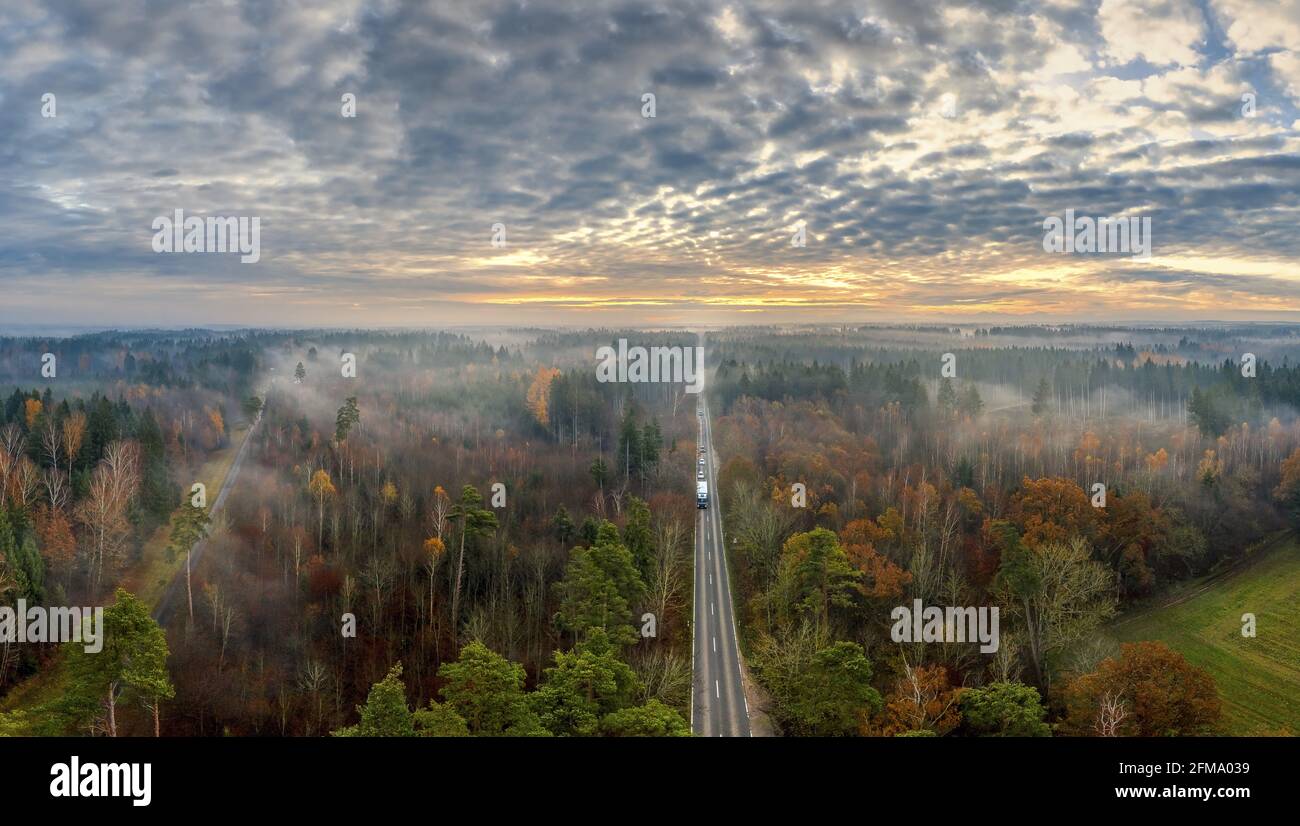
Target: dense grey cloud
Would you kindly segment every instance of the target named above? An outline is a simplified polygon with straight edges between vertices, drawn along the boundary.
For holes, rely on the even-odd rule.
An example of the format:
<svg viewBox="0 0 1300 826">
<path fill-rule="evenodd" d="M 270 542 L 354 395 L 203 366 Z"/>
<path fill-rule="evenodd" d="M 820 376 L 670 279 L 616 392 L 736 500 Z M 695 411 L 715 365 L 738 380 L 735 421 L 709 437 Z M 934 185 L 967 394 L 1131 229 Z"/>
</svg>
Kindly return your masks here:
<svg viewBox="0 0 1300 826">
<path fill-rule="evenodd" d="M 577 320 L 598 309 L 619 322 L 730 321 L 756 311 L 841 317 L 1122 316 L 1152 317 L 1149 292 L 1162 290 L 1170 317 L 1294 313 L 1300 256 L 1300 155 L 1297 151 L 1300 27 L 1289 24 L 1298 3 L 1016 0 L 812 2 L 360 2 L 10 0 L 0 13 L 0 278 L 10 299 L 0 319 L 134 323 L 395 324 Z M 1042 219 L 1071 208 L 1080 214 L 1151 216 L 1156 255 L 1138 271 L 1127 257 L 1062 258 L 1042 252 Z M 155 254 L 151 221 L 180 207 L 190 214 L 260 216 L 262 261 L 241 266 L 236 255 Z M 356 95 L 357 118 L 340 116 L 342 95 Z M 57 118 L 41 117 L 43 94 L 57 96 Z M 506 225 L 507 247 L 490 246 L 495 223 Z M 642 95 L 655 94 L 656 118 L 642 118 Z M 1255 96 L 1254 117 L 1243 116 L 1243 94 Z M 802 225 L 808 245 L 790 244 Z"/>
</svg>

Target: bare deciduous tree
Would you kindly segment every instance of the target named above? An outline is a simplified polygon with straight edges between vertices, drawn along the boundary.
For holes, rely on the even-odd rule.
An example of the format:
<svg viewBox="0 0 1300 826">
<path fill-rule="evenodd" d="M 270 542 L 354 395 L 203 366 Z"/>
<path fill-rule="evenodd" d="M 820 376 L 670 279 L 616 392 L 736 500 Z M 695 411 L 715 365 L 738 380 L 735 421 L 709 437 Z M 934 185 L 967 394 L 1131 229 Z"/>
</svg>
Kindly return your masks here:
<svg viewBox="0 0 1300 826">
<path fill-rule="evenodd" d="M 42 448 L 49 459 L 51 467 L 57 468 L 59 464 L 59 452 L 62 445 L 62 435 L 59 424 L 54 415 L 48 415 L 40 432 Z"/>
<path fill-rule="evenodd" d="M 42 476 L 42 480 L 50 506 L 51 512 L 61 510 L 68 501 L 70 491 L 67 474 L 57 467 L 52 467 L 45 470 Z"/>
<path fill-rule="evenodd" d="M 681 522 L 675 518 L 662 521 L 657 527 L 655 554 L 650 572 L 649 595 L 651 606 L 660 623 L 664 623 L 670 615 L 675 613 L 685 602 L 681 593 L 684 579 L 680 562 L 680 553 L 684 532 Z"/>
<path fill-rule="evenodd" d="M 88 529 L 91 539 L 88 564 L 92 590 L 97 592 L 101 582 L 106 561 L 115 560 L 124 546 L 130 530 L 130 525 L 127 519 L 127 509 L 139 482 L 139 447 L 132 442 L 115 441 L 107 447 L 103 458 L 92 474 L 88 494 L 78 509 L 78 518 Z"/>
<path fill-rule="evenodd" d="M 11 476 L 10 496 L 23 510 L 27 510 L 36 497 L 40 481 L 40 473 L 36 465 L 27 456 L 20 456 Z"/>
<path fill-rule="evenodd" d="M 1100 737 L 1117 737 L 1120 726 L 1129 715 L 1127 704 L 1123 699 L 1122 695 L 1109 690 L 1101 697 L 1094 729 Z"/>
</svg>

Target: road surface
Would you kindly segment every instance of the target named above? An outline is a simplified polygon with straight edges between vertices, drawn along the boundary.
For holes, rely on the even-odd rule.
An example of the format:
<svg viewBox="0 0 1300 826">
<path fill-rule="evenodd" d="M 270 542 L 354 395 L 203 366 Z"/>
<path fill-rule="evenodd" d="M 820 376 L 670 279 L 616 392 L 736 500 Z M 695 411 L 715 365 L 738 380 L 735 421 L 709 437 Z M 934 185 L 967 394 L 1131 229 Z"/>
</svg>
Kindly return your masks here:
<svg viewBox="0 0 1300 826">
<path fill-rule="evenodd" d="M 263 409 L 253 420 L 233 462 L 227 472 L 217 496 L 210 508 L 209 515 L 214 518 L 221 510 L 238 477 L 256 431 L 262 420 L 263 414 L 270 401 L 271 391 L 274 387 L 275 379 L 273 378 L 264 396 Z M 186 604 L 186 588 L 184 567 L 182 568 L 165 591 L 154 611 L 154 618 L 161 624 L 165 624 L 178 600 L 183 608 Z M 206 537 L 194 545 L 191 551 L 190 566 L 192 571 L 196 568 L 208 543 Z M 190 488 L 186 485 L 187 496 Z"/>
<path fill-rule="evenodd" d="M 706 448 L 705 479 L 710 494 L 709 508 L 697 510 L 695 541 L 692 730 L 698 736 L 734 736 L 747 737 L 751 734 L 740 669 L 740 652 L 736 635 L 716 478 L 716 470 L 708 408 L 701 393 L 699 400 L 701 444 Z"/>
</svg>

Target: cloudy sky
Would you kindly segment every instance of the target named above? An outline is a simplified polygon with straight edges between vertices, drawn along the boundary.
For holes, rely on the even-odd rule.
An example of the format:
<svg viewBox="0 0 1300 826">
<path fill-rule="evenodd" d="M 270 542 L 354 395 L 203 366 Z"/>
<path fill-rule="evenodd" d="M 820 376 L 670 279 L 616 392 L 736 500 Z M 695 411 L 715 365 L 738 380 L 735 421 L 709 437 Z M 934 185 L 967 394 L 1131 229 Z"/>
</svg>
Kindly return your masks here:
<svg viewBox="0 0 1300 826">
<path fill-rule="evenodd" d="M 1159 320 L 1300 318 L 1300 0 L 1014 0 L 813 2 L 474 0 L 297 2 L 293 0 L 3 0 L 0 20 L 0 323 L 337 325 L 552 324 L 686 324 L 829 320 Z M 1042 221 L 1069 208 L 1088 216 L 1149 216 L 1154 238 L 1151 258 L 1044 253 Z M 222 253 L 155 253 L 152 222 L 181 208 L 187 215 L 260 217 L 262 260 L 252 265 Z M 343 95 L 356 95 L 356 118 L 343 117 Z M 505 225 L 505 246 L 492 246 L 495 223 Z M 643 117 L 645 94 L 655 95 L 655 118 Z M 807 245 L 791 243 L 802 224 Z"/>
</svg>

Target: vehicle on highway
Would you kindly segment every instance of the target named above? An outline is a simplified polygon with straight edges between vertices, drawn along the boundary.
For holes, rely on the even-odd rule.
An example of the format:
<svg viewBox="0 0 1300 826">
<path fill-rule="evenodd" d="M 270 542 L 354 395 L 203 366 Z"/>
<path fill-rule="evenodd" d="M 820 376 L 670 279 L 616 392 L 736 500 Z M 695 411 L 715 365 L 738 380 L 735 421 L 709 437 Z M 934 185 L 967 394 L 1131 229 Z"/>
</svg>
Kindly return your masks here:
<svg viewBox="0 0 1300 826">
<path fill-rule="evenodd" d="M 708 485 L 706 481 L 697 481 L 697 509 L 707 509 L 709 505 Z"/>
</svg>

